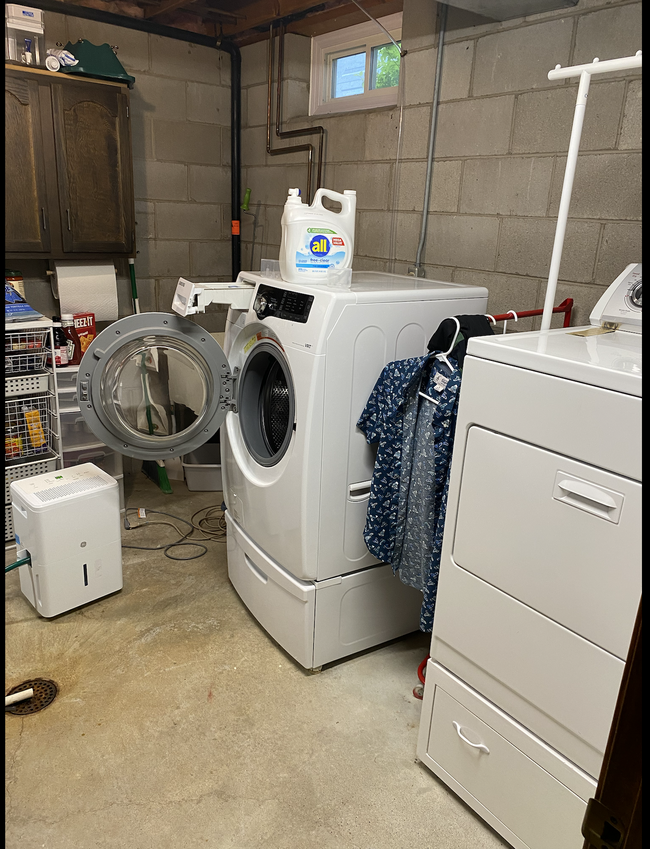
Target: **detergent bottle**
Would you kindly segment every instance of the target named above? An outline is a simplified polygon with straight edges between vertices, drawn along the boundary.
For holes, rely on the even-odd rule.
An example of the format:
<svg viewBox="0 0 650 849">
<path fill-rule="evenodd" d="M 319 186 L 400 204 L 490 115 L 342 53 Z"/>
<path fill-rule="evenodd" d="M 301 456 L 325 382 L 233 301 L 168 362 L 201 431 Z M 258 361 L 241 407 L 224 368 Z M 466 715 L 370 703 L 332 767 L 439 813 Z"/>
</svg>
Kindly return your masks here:
<svg viewBox="0 0 650 849">
<path fill-rule="evenodd" d="M 353 256 L 356 204 L 356 191 L 346 189 L 343 194 L 319 187 L 311 205 L 305 204 L 300 197 L 300 189 L 290 189 L 282 217 L 282 238 L 279 258 L 281 278 L 287 282 L 301 282 L 330 284 L 338 278 L 342 277 L 341 272 L 351 267 Z M 327 209 L 322 204 L 323 196 L 341 204 L 341 209 L 338 213 Z"/>
</svg>

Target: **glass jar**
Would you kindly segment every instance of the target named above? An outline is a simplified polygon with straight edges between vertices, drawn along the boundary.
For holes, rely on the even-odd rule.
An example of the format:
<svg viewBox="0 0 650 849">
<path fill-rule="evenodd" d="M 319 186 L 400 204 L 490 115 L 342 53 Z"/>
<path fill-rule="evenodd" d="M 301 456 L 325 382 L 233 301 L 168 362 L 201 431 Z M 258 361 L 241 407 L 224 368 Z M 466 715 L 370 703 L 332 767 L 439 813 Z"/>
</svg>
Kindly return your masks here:
<svg viewBox="0 0 650 849">
<path fill-rule="evenodd" d="M 13 286 L 13 287 L 24 300 L 25 298 L 24 283 L 22 273 L 16 270 L 5 269 L 5 282 Z"/>
<path fill-rule="evenodd" d="M 77 365 L 81 362 L 82 354 L 81 343 L 76 331 L 72 314 L 62 314 L 61 319 L 62 330 L 67 339 L 68 365 Z"/>
</svg>

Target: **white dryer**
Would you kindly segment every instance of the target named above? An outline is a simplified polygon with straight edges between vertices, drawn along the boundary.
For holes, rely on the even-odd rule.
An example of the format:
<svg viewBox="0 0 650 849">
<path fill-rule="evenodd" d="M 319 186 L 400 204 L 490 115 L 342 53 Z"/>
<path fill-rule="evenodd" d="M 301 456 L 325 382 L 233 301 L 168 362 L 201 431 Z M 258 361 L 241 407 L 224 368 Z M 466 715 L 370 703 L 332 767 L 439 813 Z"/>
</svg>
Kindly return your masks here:
<svg viewBox="0 0 650 849">
<path fill-rule="evenodd" d="M 592 314 L 590 326 L 470 339 L 463 371 L 438 592 L 418 742 L 418 757 L 517 849 L 571 849 L 580 844 L 582 820 L 588 799 L 594 796 L 641 593 L 641 265 L 630 265 L 613 283 Z"/>
</svg>

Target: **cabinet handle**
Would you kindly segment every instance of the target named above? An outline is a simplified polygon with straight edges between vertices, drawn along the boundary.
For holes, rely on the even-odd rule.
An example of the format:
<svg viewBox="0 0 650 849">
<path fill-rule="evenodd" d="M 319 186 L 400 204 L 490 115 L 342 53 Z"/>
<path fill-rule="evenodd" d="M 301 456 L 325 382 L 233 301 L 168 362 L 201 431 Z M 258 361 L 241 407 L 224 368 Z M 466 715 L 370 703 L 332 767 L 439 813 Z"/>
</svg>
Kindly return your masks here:
<svg viewBox="0 0 650 849">
<path fill-rule="evenodd" d="M 475 743 L 471 742 L 468 738 L 463 735 L 461 731 L 461 726 L 455 721 L 451 721 L 459 737 L 467 744 L 472 747 L 483 751 L 489 755 L 489 748 L 482 743 Z"/>
<path fill-rule="evenodd" d="M 41 208 L 42 222 L 42 227 L 45 232 L 47 228 L 46 226 L 45 211 L 43 207 Z"/>
<path fill-rule="evenodd" d="M 71 230 L 70 211 L 69 209 L 66 209 L 67 221 L 67 226 L 69 231 Z"/>
</svg>

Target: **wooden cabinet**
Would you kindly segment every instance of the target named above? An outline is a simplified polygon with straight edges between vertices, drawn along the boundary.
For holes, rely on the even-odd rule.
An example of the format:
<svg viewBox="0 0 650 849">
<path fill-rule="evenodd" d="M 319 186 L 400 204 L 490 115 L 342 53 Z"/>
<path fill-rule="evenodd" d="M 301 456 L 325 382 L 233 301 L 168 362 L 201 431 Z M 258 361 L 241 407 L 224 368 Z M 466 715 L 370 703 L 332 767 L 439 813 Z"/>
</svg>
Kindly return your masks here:
<svg viewBox="0 0 650 849">
<path fill-rule="evenodd" d="M 5 86 L 5 250 L 41 253 L 50 251 L 51 245 L 45 173 L 46 168 L 43 145 L 38 83 L 32 79 L 7 74 Z"/>
<path fill-rule="evenodd" d="M 128 90 L 125 85 L 93 81 L 47 72 L 6 67 L 5 82 L 5 222 L 5 258 L 95 258 L 105 256 L 135 256 L 133 184 Z"/>
</svg>

